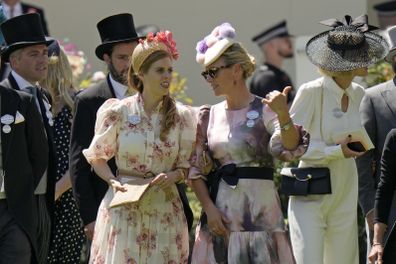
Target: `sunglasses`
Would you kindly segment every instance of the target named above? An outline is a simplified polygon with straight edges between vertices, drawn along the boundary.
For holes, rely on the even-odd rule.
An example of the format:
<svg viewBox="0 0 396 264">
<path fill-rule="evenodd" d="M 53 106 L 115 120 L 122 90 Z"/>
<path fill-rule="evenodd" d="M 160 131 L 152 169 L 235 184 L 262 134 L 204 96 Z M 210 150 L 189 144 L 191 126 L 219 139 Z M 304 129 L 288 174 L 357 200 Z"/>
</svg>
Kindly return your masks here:
<svg viewBox="0 0 396 264">
<path fill-rule="evenodd" d="M 225 65 L 217 67 L 212 67 L 205 71 L 201 72 L 201 74 L 204 78 L 206 80 L 210 79 L 208 78 L 215 79 L 217 76 L 218 72 L 222 69 L 230 67 L 232 65 Z"/>
</svg>

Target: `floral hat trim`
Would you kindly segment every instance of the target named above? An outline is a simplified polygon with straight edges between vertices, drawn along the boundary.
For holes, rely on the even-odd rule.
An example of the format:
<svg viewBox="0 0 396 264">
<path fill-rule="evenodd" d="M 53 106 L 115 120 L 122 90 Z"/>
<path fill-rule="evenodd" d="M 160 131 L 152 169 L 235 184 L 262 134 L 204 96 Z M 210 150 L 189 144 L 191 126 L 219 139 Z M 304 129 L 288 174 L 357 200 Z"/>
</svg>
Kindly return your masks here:
<svg viewBox="0 0 396 264">
<path fill-rule="evenodd" d="M 210 34 L 208 35 L 203 39 L 197 43 L 196 48 L 197 53 L 196 57 L 196 61 L 201 64 L 206 64 L 205 60 L 205 56 L 207 53 L 207 51 L 215 47 L 217 42 L 218 44 L 221 40 L 226 39 L 232 40 L 234 39 L 236 35 L 235 30 L 231 25 L 230 23 L 226 22 L 214 28 Z"/>
<path fill-rule="evenodd" d="M 140 39 L 138 45 L 135 49 L 132 55 L 132 65 L 134 72 L 138 72 L 140 69 L 143 63 L 150 55 L 156 51 L 163 50 L 169 53 L 172 59 L 176 60 L 180 57 L 176 47 L 176 43 L 173 38 L 172 32 L 168 31 L 161 31 L 155 34 L 152 32 L 148 33 L 145 39 Z"/>
</svg>

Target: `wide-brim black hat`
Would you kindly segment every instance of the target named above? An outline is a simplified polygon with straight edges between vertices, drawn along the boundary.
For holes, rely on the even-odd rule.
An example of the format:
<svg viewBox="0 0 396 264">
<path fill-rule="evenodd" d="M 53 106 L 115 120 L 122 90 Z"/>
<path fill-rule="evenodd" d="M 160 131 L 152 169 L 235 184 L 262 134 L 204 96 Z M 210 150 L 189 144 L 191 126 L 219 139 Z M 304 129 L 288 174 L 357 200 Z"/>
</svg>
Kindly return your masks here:
<svg viewBox="0 0 396 264">
<path fill-rule="evenodd" d="M 310 39 L 306 46 L 306 54 L 312 63 L 322 69 L 334 72 L 350 71 L 356 69 L 363 68 L 375 63 L 385 57 L 389 51 L 389 47 L 386 40 L 379 35 L 369 31 L 360 31 L 358 27 L 349 23 L 336 27 L 332 30 L 326 31 L 319 34 Z M 369 28 L 367 24 L 364 25 Z"/>
<path fill-rule="evenodd" d="M 112 47 L 119 43 L 133 42 L 132 41 L 139 39 L 139 37 L 137 33 L 134 25 L 133 16 L 127 13 L 122 13 L 124 14 L 119 14 L 108 17 L 98 22 L 97 26 L 101 39 L 102 43 L 96 48 L 95 53 L 97 57 L 101 60 L 103 60 L 103 55 L 110 53 Z"/>
<path fill-rule="evenodd" d="M 4 61 L 9 62 L 9 56 L 12 52 L 22 48 L 34 45 L 44 44 L 48 46 L 54 41 L 52 40 L 47 40 L 42 27 L 40 15 L 37 12 L 28 14 L 17 16 L 6 21 L 0 25 L 6 44 L 5 48 L 1 52 L 1 56 Z"/>
</svg>

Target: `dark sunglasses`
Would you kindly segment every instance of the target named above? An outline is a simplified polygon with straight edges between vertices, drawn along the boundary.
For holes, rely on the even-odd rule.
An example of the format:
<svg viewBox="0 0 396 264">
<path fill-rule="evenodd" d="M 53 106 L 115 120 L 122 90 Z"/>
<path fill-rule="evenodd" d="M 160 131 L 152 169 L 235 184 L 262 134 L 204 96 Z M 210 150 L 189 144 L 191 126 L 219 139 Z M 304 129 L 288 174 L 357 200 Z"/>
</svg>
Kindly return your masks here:
<svg viewBox="0 0 396 264">
<path fill-rule="evenodd" d="M 214 79 L 216 78 L 219 71 L 219 70 L 230 67 L 230 65 L 225 65 L 217 67 L 212 67 L 205 71 L 201 72 L 201 74 L 204 78 L 206 80 L 210 79 L 208 78 Z"/>
</svg>

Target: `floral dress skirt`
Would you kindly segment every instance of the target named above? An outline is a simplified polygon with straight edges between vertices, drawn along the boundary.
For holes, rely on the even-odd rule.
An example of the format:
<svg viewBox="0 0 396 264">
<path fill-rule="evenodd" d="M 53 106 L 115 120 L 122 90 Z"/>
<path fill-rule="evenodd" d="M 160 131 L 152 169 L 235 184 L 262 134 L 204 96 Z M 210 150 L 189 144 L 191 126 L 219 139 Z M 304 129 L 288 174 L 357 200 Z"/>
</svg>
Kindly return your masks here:
<svg viewBox="0 0 396 264">
<path fill-rule="evenodd" d="M 235 190 L 223 181 L 220 182 L 219 189 L 216 200 L 216 206 L 230 222 L 227 227 L 230 232 L 229 237 L 221 238 L 215 236 L 208 230 L 207 225 L 201 227 L 197 226 L 196 238 L 193 250 L 192 261 L 193 264 L 233 263 L 278 264 L 290 264 L 294 263 L 294 259 L 287 232 L 281 210 L 279 198 L 273 182 L 269 180 L 245 179 L 240 179 Z"/>
<path fill-rule="evenodd" d="M 95 231 L 91 249 L 91 257 L 89 263 L 94 264 L 143 263 L 187 263 L 188 259 L 189 245 L 189 241 L 187 223 L 184 214 L 182 204 L 175 185 L 164 190 L 157 186 L 151 186 L 143 195 L 139 202 L 133 203 L 111 208 L 108 206 L 114 195 L 112 188 L 109 188 L 99 208 L 95 227 Z"/>
</svg>

